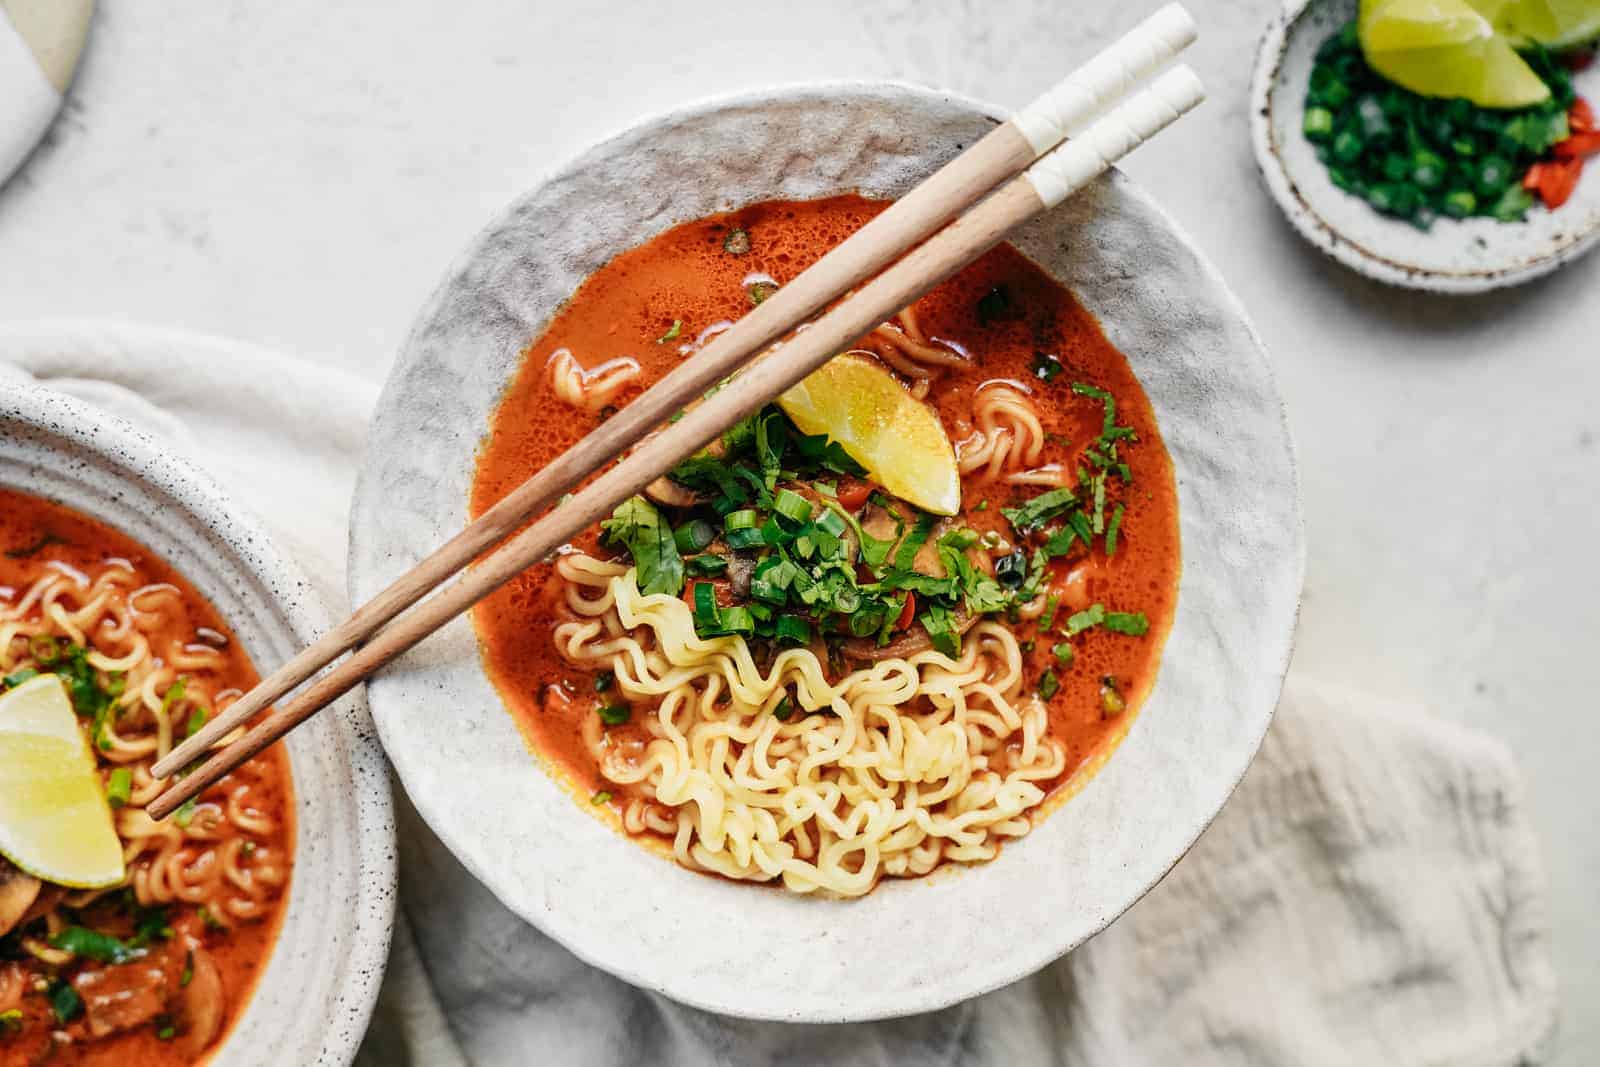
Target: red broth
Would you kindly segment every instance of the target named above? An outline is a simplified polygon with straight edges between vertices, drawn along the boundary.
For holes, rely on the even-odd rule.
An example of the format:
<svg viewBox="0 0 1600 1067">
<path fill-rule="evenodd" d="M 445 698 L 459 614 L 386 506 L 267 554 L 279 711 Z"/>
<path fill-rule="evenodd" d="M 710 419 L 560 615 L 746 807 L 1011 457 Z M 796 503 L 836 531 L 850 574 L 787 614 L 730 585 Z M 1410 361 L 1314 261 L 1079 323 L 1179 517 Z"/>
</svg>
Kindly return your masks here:
<svg viewBox="0 0 1600 1067">
<path fill-rule="evenodd" d="M 967 434 L 973 395 L 984 382 L 1007 378 L 1029 387 L 1049 435 L 1042 461 L 1074 466 L 1101 428 L 1103 405 L 1070 389 L 1074 381 L 1091 382 L 1116 396 L 1118 421 L 1136 430 L 1138 443 L 1124 450 L 1132 481 L 1117 498 L 1125 509 L 1116 556 L 1084 559 L 1069 586 L 1064 562 L 1052 570 L 1050 587 L 1060 600 L 1055 631 L 1070 613 L 1094 603 L 1146 613 L 1150 631 L 1138 638 L 1093 629 L 1077 637 L 1073 666 L 1061 670 L 1051 649 L 1061 638 L 1024 622 L 1013 629 L 1024 644 L 1030 688 L 1047 669 L 1057 669 L 1061 688 L 1049 702 L 1051 731 L 1068 749 L 1067 769 L 1051 786 L 1057 804 L 1093 772 L 1124 735 L 1153 682 L 1176 602 L 1180 560 L 1175 482 L 1151 405 L 1126 361 L 1075 297 L 1014 248 L 1003 244 L 917 302 L 914 309 L 925 335 L 956 343 L 972 356 L 970 364 L 940 378 L 929 396 L 953 442 Z M 752 273 L 788 281 L 887 206 L 881 202 L 845 196 L 810 202 L 769 202 L 676 227 L 608 262 L 585 282 L 528 349 L 496 412 L 481 448 L 469 506 L 477 516 L 599 424 L 596 417 L 579 414 L 555 396 L 546 366 L 558 349 L 569 349 L 587 368 L 626 355 L 642 364 L 642 380 L 617 399 L 622 403 L 684 359 L 678 347 L 714 323 L 736 319 L 750 308 L 747 283 Z M 592 680 L 557 654 L 551 632 L 569 616 L 551 566 L 534 566 L 476 608 L 474 618 L 487 670 L 534 753 L 556 769 L 587 802 L 591 794 L 608 789 L 582 739 L 580 721 L 597 703 Z M 995 485 L 965 488 L 961 522 L 979 532 L 1006 529 L 1000 511 L 1041 491 Z M 746 230 L 752 247 L 746 255 L 729 255 L 723 243 L 734 228 Z M 1040 352 L 1057 359 L 1064 370 L 1049 384 L 1034 373 Z M 1102 689 L 1111 678 L 1128 707 L 1123 714 L 1107 714 Z M 997 317 L 983 314 L 980 301 L 1003 288 L 1010 311 Z M 616 557 L 591 530 L 573 544 L 593 556 Z M 577 699 L 547 704 L 542 695 L 557 682 Z M 680 335 L 662 343 L 677 321 Z"/>
</svg>

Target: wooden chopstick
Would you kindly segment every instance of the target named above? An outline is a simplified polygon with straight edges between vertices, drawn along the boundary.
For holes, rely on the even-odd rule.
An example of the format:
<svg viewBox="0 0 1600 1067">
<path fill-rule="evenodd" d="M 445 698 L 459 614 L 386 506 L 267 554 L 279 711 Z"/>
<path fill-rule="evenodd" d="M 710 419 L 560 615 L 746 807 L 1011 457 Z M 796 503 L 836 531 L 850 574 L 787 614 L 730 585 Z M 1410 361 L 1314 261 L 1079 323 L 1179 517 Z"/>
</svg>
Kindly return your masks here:
<svg viewBox="0 0 1600 1067">
<path fill-rule="evenodd" d="M 765 358 L 760 359 L 581 490 L 564 505 L 516 535 L 456 581 L 393 623 L 193 772 L 179 779 L 146 808 L 153 818 L 163 818 L 402 653 L 587 528 L 739 420 L 764 406 L 880 323 L 977 258 L 1023 222 L 1061 202 L 1197 104 L 1204 96 L 1198 77 L 1181 65 L 1162 77 L 934 235 Z M 701 399 L 698 392 L 679 393 L 674 411 Z"/>
<path fill-rule="evenodd" d="M 519 486 L 436 551 L 272 673 L 153 766 L 156 777 L 170 777 L 265 708 L 368 637 L 514 531 L 620 451 L 632 446 L 680 409 L 684 397 L 699 395 L 822 307 L 879 270 L 1005 180 L 1012 177 L 1193 42 L 1195 23 L 1180 4 L 1169 4 L 965 151 L 799 275 L 608 420 L 605 434 L 588 436 Z"/>
</svg>

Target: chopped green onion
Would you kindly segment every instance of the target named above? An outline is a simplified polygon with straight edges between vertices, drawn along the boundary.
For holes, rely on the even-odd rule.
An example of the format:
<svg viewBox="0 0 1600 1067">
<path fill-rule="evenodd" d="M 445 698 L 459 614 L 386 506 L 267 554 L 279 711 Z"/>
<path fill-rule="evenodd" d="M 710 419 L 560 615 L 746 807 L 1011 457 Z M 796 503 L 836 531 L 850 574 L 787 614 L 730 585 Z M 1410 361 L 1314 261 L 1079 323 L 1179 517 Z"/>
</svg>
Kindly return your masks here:
<svg viewBox="0 0 1600 1067">
<path fill-rule="evenodd" d="M 192 737 L 202 729 L 208 720 L 209 714 L 206 708 L 197 705 L 192 711 L 185 725 L 185 738 Z"/>
<path fill-rule="evenodd" d="M 735 227 L 726 234 L 723 241 L 723 247 L 724 251 L 734 255 L 745 255 L 751 251 L 751 241 L 748 233 L 744 228 Z"/>
<path fill-rule="evenodd" d="M 1116 687 L 1114 679 L 1107 677 L 1102 686 L 1100 692 L 1103 711 L 1108 715 L 1119 715 L 1125 710 L 1126 704 Z"/>
<path fill-rule="evenodd" d="M 113 808 L 119 808 L 124 806 L 130 801 L 132 780 L 131 770 L 126 767 L 119 767 L 112 770 L 106 785 L 106 795 L 109 805 Z"/>
<path fill-rule="evenodd" d="M 1066 667 L 1071 665 L 1075 657 L 1075 652 L 1072 645 L 1064 641 L 1053 646 L 1052 651 L 1055 657 L 1062 666 Z"/>
<path fill-rule="evenodd" d="M 759 513 L 752 509 L 741 509 L 729 513 L 723 517 L 724 529 L 728 532 L 744 529 L 753 529 L 759 527 Z"/>
<path fill-rule="evenodd" d="M 721 609 L 721 629 L 729 633 L 748 635 L 754 633 L 754 618 L 751 611 L 748 607 L 735 605 Z"/>
<path fill-rule="evenodd" d="M 601 790 L 594 793 L 591 798 L 591 804 L 597 806 L 601 806 L 609 803 L 612 799 L 613 795 L 610 791 L 605 790 Z"/>
<path fill-rule="evenodd" d="M 599 717 L 606 726 L 616 726 L 626 724 L 631 718 L 631 707 L 626 704 L 619 704 L 602 705 L 598 710 Z"/>
<path fill-rule="evenodd" d="M 674 340 L 680 336 L 682 328 L 682 320 L 675 319 L 670 328 L 657 339 L 656 344 L 662 344 Z"/>
<path fill-rule="evenodd" d="M 716 533 L 711 524 L 703 519 L 695 519 L 674 529 L 674 541 L 680 553 L 686 555 L 702 550 L 715 540 Z"/>
<path fill-rule="evenodd" d="M 20 1032 L 23 1025 L 23 1015 L 20 1009 L 12 1008 L 0 1013 L 0 1035 L 8 1035 Z"/>
<path fill-rule="evenodd" d="M 780 490 L 773 499 L 773 509 L 777 514 L 797 525 L 810 520 L 813 511 L 812 506 L 806 499 L 793 491 L 786 488 Z M 827 515 L 833 515 L 832 511 L 823 513 Z M 836 514 L 833 519 L 838 522 Z"/>
<path fill-rule="evenodd" d="M 604 671 L 597 674 L 593 681 L 593 688 L 595 692 L 600 693 L 608 691 L 614 683 L 615 677 L 613 673 L 609 671 Z"/>
<path fill-rule="evenodd" d="M 796 644 L 805 644 L 810 642 L 812 633 L 811 626 L 806 619 L 791 615 L 779 615 L 776 620 L 774 626 L 774 638 L 780 641 L 790 641 Z"/>
<path fill-rule="evenodd" d="M 785 693 L 774 707 L 771 714 L 779 721 L 786 721 L 792 716 L 794 709 L 787 693 Z"/>
<path fill-rule="evenodd" d="M 174 823 L 180 828 L 187 828 L 192 822 L 197 809 L 197 799 L 192 797 L 177 809 L 173 816 Z"/>
<path fill-rule="evenodd" d="M 1047 701 L 1053 698 L 1060 689 L 1060 683 L 1058 677 L 1052 669 L 1048 669 L 1041 675 L 1038 685 L 1038 694 L 1040 698 Z"/>
</svg>

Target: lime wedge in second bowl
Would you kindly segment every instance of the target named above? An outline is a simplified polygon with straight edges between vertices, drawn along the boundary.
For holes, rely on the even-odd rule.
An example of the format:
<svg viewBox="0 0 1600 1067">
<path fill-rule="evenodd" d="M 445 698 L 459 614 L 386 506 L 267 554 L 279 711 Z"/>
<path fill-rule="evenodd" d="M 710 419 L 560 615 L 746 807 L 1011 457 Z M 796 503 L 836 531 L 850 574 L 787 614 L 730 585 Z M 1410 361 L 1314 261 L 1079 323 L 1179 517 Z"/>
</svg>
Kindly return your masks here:
<svg viewBox="0 0 1600 1067">
<path fill-rule="evenodd" d="M 125 875 L 122 851 L 95 762 L 61 679 L 51 673 L 30 679 L 0 697 L 0 853 L 23 871 L 45 881 L 73 888 L 101 888 L 121 883 Z"/>
</svg>

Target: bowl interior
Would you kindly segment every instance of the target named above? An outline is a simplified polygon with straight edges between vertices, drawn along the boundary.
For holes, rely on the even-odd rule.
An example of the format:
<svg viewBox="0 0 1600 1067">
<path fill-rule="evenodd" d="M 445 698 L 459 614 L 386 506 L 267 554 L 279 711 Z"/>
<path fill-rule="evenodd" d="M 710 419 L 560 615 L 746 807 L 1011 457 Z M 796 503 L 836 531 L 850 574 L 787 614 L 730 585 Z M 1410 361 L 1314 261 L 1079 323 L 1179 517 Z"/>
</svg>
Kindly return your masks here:
<svg viewBox="0 0 1600 1067">
<path fill-rule="evenodd" d="M 591 817 L 532 757 L 481 668 L 470 623 L 459 619 L 368 685 L 379 734 L 421 814 L 468 868 L 514 910 L 590 962 L 689 1004 L 746 1017 L 815 1021 L 872 1019 L 934 1009 L 1020 978 L 1091 936 L 1143 894 L 1182 854 L 1221 806 L 1253 755 L 1270 718 L 1286 667 L 1302 572 L 1302 547 L 1294 469 L 1282 410 L 1263 351 L 1232 296 L 1169 221 L 1123 178 L 1113 175 L 1020 233 L 1015 243 L 1078 294 L 1129 358 L 1156 407 L 1177 472 L 1185 562 L 1178 610 L 1156 689 L 1115 759 L 1082 793 L 991 864 L 911 882 L 888 881 L 860 901 L 816 900 L 724 882 L 680 869 Z M 354 597 L 368 598 L 463 525 L 477 445 L 524 348 L 586 276 L 617 253 L 677 223 L 763 199 L 807 199 L 853 191 L 895 197 L 995 125 L 991 108 L 946 94 L 901 86 L 853 84 L 777 91 L 712 103 L 645 122 L 587 152 L 508 208 L 475 240 L 422 312 L 382 397 L 352 518 L 351 580 Z"/>
<path fill-rule="evenodd" d="M 1600 243 L 1600 179 L 1591 168 L 1568 203 L 1554 213 L 1535 206 L 1522 223 L 1506 224 L 1487 218 L 1441 219 L 1426 233 L 1404 221 L 1379 215 L 1365 201 L 1335 186 L 1301 130 L 1306 90 L 1318 47 L 1357 15 L 1358 0 L 1291 0 L 1262 38 L 1252 85 L 1252 138 L 1259 167 L 1269 190 L 1297 230 L 1315 246 L 1365 275 L 1387 283 L 1440 292 L 1472 293 L 1515 284 L 1543 275 Z M 1593 99 L 1600 91 L 1600 67 L 1592 67 L 1576 77 L 1577 90 Z"/>
<path fill-rule="evenodd" d="M 364 1034 L 381 980 L 393 918 L 395 871 L 392 807 L 384 764 L 359 701 L 348 698 L 286 739 L 296 798 L 296 852 L 289 899 L 281 933 L 244 1013 L 212 1060 L 216 1064 L 349 1063 Z M 304 580 L 280 557 L 256 522 L 242 516 L 209 479 L 122 421 L 45 389 L 17 388 L 0 397 L 0 485 L 45 497 L 115 526 L 172 563 L 223 614 L 263 675 L 315 636 L 329 621 Z"/>
</svg>

